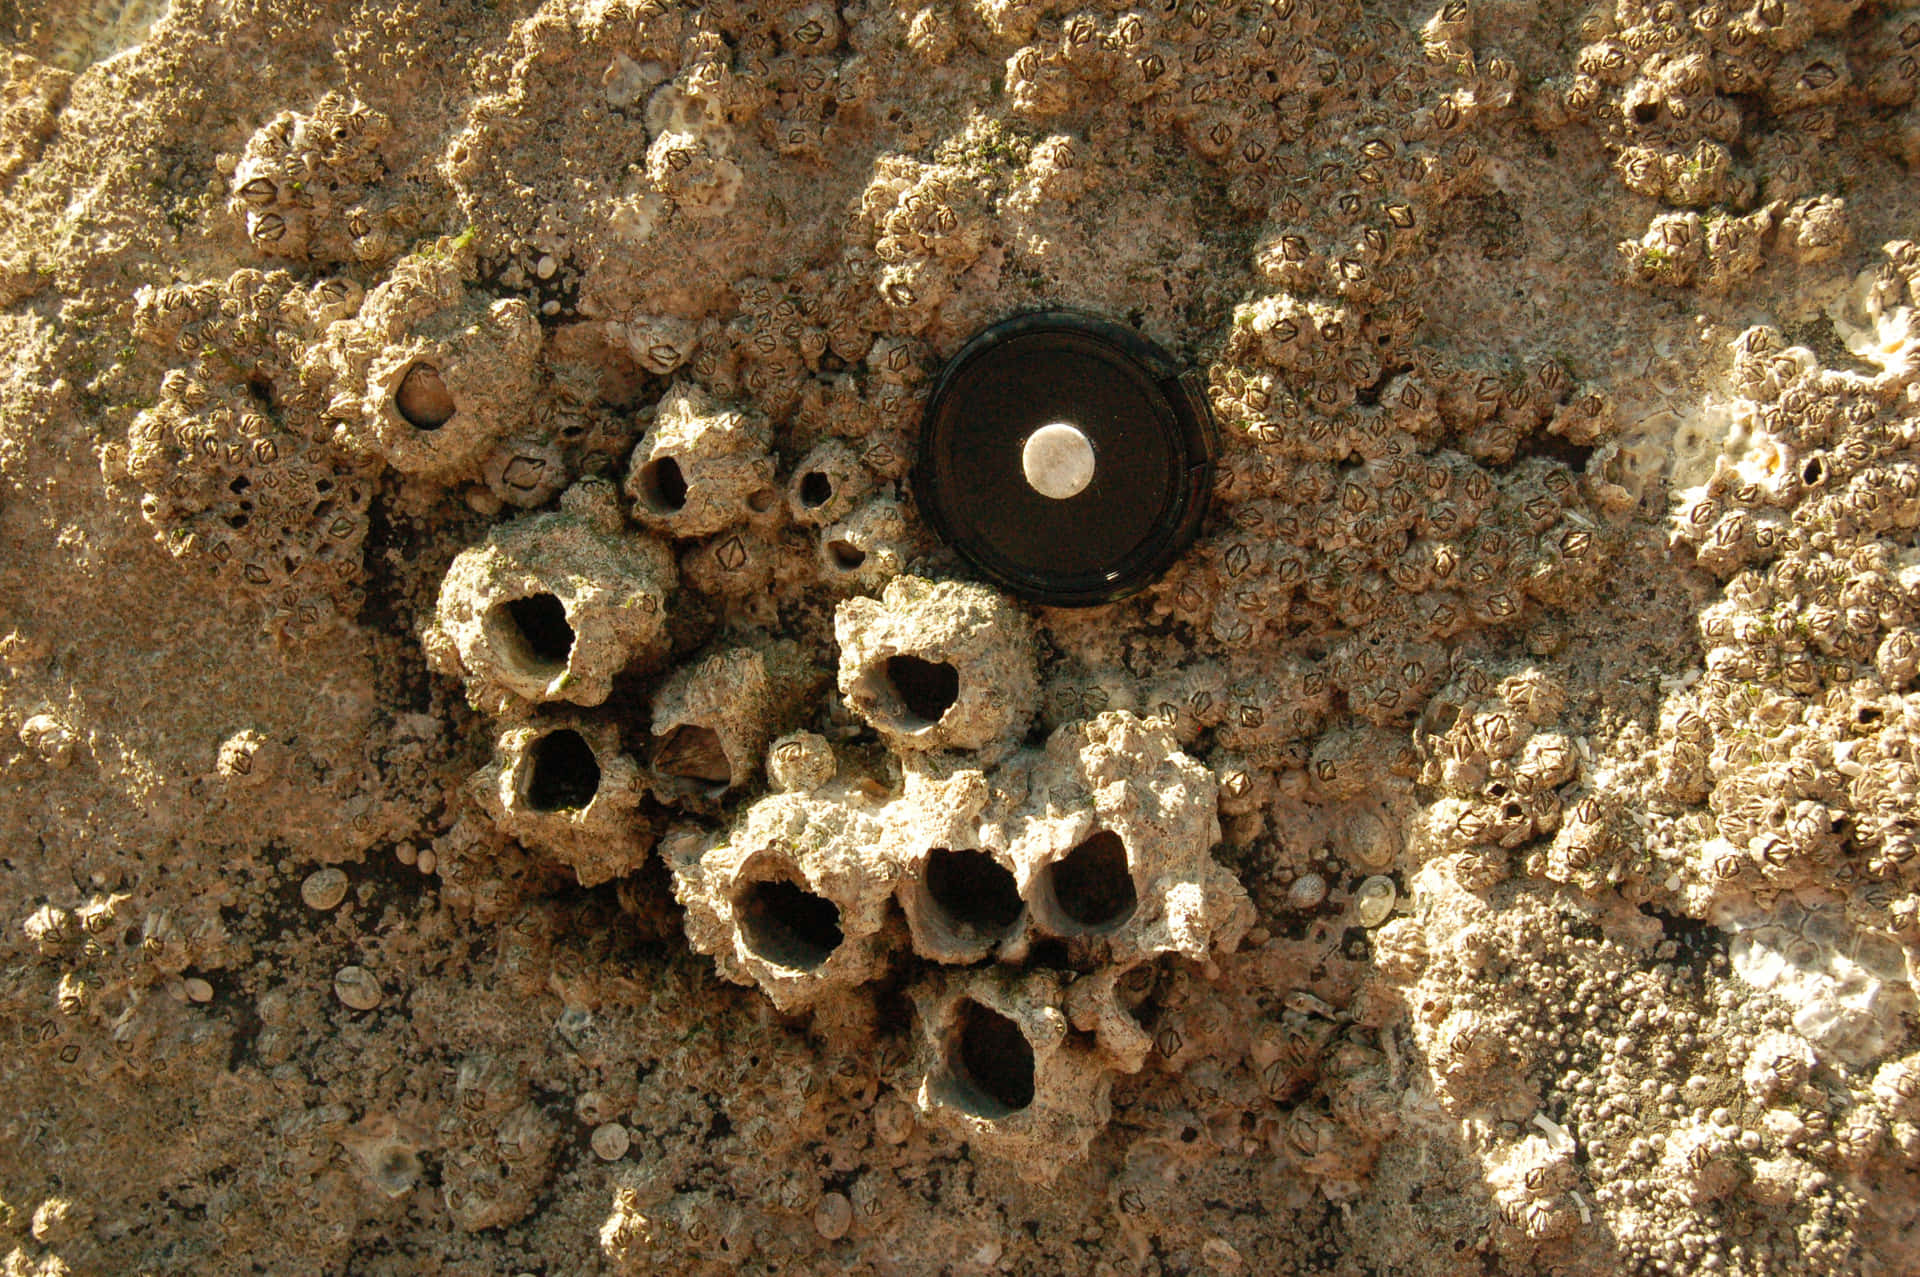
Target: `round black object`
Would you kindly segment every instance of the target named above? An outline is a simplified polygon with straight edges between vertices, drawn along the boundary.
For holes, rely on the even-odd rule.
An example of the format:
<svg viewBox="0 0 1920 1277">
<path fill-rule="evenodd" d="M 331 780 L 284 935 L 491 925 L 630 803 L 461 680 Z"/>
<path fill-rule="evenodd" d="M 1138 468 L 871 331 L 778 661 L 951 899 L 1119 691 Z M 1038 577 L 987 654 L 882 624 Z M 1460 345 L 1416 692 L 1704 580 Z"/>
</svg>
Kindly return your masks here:
<svg viewBox="0 0 1920 1277">
<path fill-rule="evenodd" d="M 914 477 L 914 493 L 923 518 L 973 569 L 1022 598 L 1053 606 L 1091 606 L 1122 598 L 1155 580 L 1196 538 L 1211 490 L 1216 435 L 1198 379 L 1150 341 L 1128 327 L 1071 311 L 1023 314 L 993 325 L 972 338 L 944 368 L 929 398 Z"/>
</svg>

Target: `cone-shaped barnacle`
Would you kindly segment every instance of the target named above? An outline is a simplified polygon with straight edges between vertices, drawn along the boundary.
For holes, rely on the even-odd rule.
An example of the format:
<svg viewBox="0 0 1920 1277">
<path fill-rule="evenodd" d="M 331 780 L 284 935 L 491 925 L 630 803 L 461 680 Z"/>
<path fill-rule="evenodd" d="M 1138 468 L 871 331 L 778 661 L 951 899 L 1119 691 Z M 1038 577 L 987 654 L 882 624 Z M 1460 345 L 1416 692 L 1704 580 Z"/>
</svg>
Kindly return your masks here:
<svg viewBox="0 0 1920 1277">
<path fill-rule="evenodd" d="M 780 500 L 770 453 L 770 428 L 758 413 L 717 403 L 696 385 L 677 385 L 660 403 L 649 428 L 633 452 L 626 487 L 635 521 L 673 537 L 708 536 L 774 508 Z"/>
<path fill-rule="evenodd" d="M 504 832 L 529 847 L 543 851 L 570 867 L 583 886 L 594 886 L 635 869 L 654 843 L 655 830 L 637 810 L 643 791 L 638 764 L 621 751 L 616 727 L 573 717 L 553 717 L 505 729 L 497 739 L 493 760 L 473 777 L 469 789 Z"/>
<path fill-rule="evenodd" d="M 682 803 L 715 799 L 751 780 L 764 759 L 769 742 L 788 726 L 825 680 L 825 674 L 805 658 L 795 643 L 785 640 L 726 648 L 682 668 L 669 677 L 656 694 L 652 715 L 653 748 L 649 765 L 656 793 L 663 802 Z"/>
<path fill-rule="evenodd" d="M 1049 1182 L 1068 1163 L 1079 1158 L 1109 1119 L 1110 1061 L 1097 1045 L 1073 1034 L 1061 975 L 1048 970 L 1019 974 L 1002 968 L 936 974 L 914 989 L 923 1079 L 915 1097 L 922 1114 L 959 1136 L 1011 1161 L 1025 1179 Z"/>
<path fill-rule="evenodd" d="M 811 794 L 777 793 L 754 804 L 721 836 L 688 828 L 670 833 L 661 843 L 678 898 L 686 910 L 686 930 L 692 947 L 713 957 L 722 975 L 737 982 L 757 984 L 784 1012 L 808 1008 L 823 997 L 858 986 L 879 974 L 887 962 L 884 929 L 897 871 L 888 850 L 883 810 L 862 788 L 834 782 Z"/>
<path fill-rule="evenodd" d="M 1012 832 L 1008 852 L 1037 933 L 1104 952 L 1112 962 L 1123 965 L 1168 952 L 1204 962 L 1213 948 L 1231 950 L 1253 921 L 1252 906 L 1234 875 L 1212 858 L 1211 849 L 1219 840 L 1215 778 L 1208 768 L 1178 750 L 1171 731 L 1159 722 L 1114 711 L 1056 730 L 1039 759 L 1026 759 L 1028 802 L 1008 823 Z"/>
<path fill-rule="evenodd" d="M 901 859 L 898 896 L 917 955 L 943 963 L 966 964 L 990 958 L 1016 962 L 1026 954 L 1028 912 L 1013 872 L 1013 861 L 994 833 L 994 821 L 981 819 L 993 796 L 987 780 L 978 770 L 964 770 L 940 778 L 924 772 L 908 773 L 906 793 L 889 810 Z"/>
<path fill-rule="evenodd" d="M 542 332 L 532 310 L 520 299 L 495 299 L 465 286 L 472 264 L 469 246 L 454 246 L 440 256 L 407 258 L 387 281 L 369 292 L 358 316 L 337 328 L 330 352 L 339 388 L 332 410 L 347 442 L 379 453 L 395 470 L 441 484 L 478 476 L 483 461 L 508 434 L 525 424 L 532 407 Z"/>
<path fill-rule="evenodd" d="M 662 542 L 624 528 L 610 484 L 588 479 L 567 490 L 560 510 L 525 516 L 495 527 L 484 542 L 457 555 L 443 582 L 433 623 L 422 639 L 430 660 L 440 671 L 465 678 L 470 702 L 491 713 L 504 713 L 548 700 L 595 706 L 607 698 L 615 674 L 627 669 L 645 670 L 667 653 L 666 602 L 675 581 L 671 558 Z"/>
<path fill-rule="evenodd" d="M 840 646 L 839 688 L 851 708 L 876 729 L 891 748 L 901 751 L 975 750 L 990 758 L 1012 747 L 1024 731 L 1038 697 L 1031 624 L 1015 603 L 989 588 L 965 582 L 936 582 L 904 575 L 889 582 L 880 599 L 854 598 L 839 605 L 834 626 Z"/>
</svg>

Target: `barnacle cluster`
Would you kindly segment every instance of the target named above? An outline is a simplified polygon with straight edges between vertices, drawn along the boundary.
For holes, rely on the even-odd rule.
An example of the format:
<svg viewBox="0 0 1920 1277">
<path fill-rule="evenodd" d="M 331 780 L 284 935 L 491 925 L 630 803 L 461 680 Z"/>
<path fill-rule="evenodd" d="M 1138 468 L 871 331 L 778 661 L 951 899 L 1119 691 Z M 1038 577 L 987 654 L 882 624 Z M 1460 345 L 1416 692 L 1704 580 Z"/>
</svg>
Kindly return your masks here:
<svg viewBox="0 0 1920 1277">
<path fill-rule="evenodd" d="M 723 975 L 760 986 L 782 1010 L 811 1009 L 836 1021 L 853 1016 L 859 990 L 880 980 L 905 950 L 931 963 L 916 980 L 921 1109 L 1039 1176 L 1051 1176 L 1106 1124 L 1109 1073 L 1141 1068 L 1148 1037 L 1115 993 L 1128 971 L 1163 954 L 1204 962 L 1215 947 L 1231 949 L 1251 920 L 1244 893 L 1208 853 L 1217 838 L 1213 774 L 1177 750 L 1166 730 L 1125 714 L 1104 715 L 1054 731 L 1043 750 L 1017 749 L 1032 699 L 1034 654 L 1028 623 L 1008 601 L 983 587 L 900 576 L 877 599 L 855 598 L 838 607 L 839 683 L 850 709 L 881 734 L 903 775 L 897 790 L 839 762 L 825 739 L 803 732 L 775 743 L 765 765 L 781 791 L 750 804 L 723 830 L 680 827 L 662 842 L 693 947 L 714 957 Z M 717 794 L 732 783 L 729 761 L 766 742 L 775 705 L 741 693 L 753 676 L 715 674 L 727 700 L 703 718 L 661 708 L 676 704 L 670 679 L 655 709 L 656 755 L 707 761 L 715 770 L 699 777 Z"/>
<path fill-rule="evenodd" d="M 1615 174 L 1628 189 L 1682 211 L 1656 213 L 1644 236 L 1618 245 L 1627 278 L 1637 283 L 1724 291 L 1758 270 L 1770 252 L 1802 264 L 1829 261 L 1851 244 L 1851 221 L 1830 142 L 1843 131 L 1856 132 L 1865 144 L 1911 164 L 1917 133 L 1913 102 L 1920 79 L 1920 18 L 1900 5 L 1872 6 L 1852 0 L 1762 0 L 1752 4 L 1620 5 L 1596 10 L 1584 19 L 1572 64 L 1540 85 L 1530 103 L 1534 117 L 1553 128 L 1578 122 L 1594 130 L 1607 148 Z M 1426 29 L 1460 56 L 1474 56 L 1463 40 L 1474 34 L 1473 5 L 1447 3 Z"/>
<path fill-rule="evenodd" d="M 326 264 L 385 261 L 396 248 L 394 197 L 379 190 L 386 169 L 379 150 L 393 132 L 391 121 L 362 103 L 332 92 L 322 97 L 309 112 L 282 111 L 255 133 L 233 170 L 231 210 L 242 220 L 249 241 L 265 255 Z"/>
<path fill-rule="evenodd" d="M 1733 933 L 1733 967 L 1748 983 L 1788 998 L 1801 1053 L 1810 1042 L 1821 1060 L 1864 1068 L 1898 1043 L 1912 999 L 1903 947 L 1914 940 L 1913 663 L 1902 656 L 1912 645 L 1916 583 L 1904 544 L 1920 516 L 1914 463 L 1911 246 L 1888 244 L 1887 262 L 1833 302 L 1832 322 L 1848 339 L 1857 366 L 1836 369 L 1768 327 L 1741 332 L 1730 351 L 1730 434 L 1706 481 L 1682 493 L 1671 523 L 1674 545 L 1722 583 L 1718 596 L 1698 613 L 1703 665 L 1664 700 L 1656 743 L 1656 792 L 1698 831 L 1668 884 L 1693 915 L 1711 918 Z M 1886 1124 L 1862 1111 L 1863 1132 Z"/>
<path fill-rule="evenodd" d="M 24 52 L 14 52 L 8 56 L 3 94 L 4 143 L 0 145 L 0 187 L 8 182 L 19 170 L 38 156 L 48 136 L 52 133 L 58 108 L 64 99 L 72 74 L 57 67 L 43 64 Z"/>
<path fill-rule="evenodd" d="M 1920 468 L 1915 461 L 1912 247 L 1904 241 L 1887 246 L 1888 263 L 1835 306 L 1867 371 L 1833 369 L 1768 327 L 1745 330 L 1731 350 L 1732 435 L 1705 482 L 1684 492 L 1671 522 L 1674 543 L 1723 583 L 1719 597 L 1699 613 L 1703 668 L 1663 709 L 1659 748 L 1661 787 L 1674 803 L 1706 804 L 1713 826 L 1688 869 L 1698 909 L 1732 909 L 1751 897 L 1832 884 L 1847 892 L 1846 913 L 1854 925 L 1905 937 L 1915 935 L 1910 875 L 1915 844 L 1913 702 L 1916 571 L 1903 544 L 1920 524 Z"/>
<path fill-rule="evenodd" d="M 285 273 L 242 270 L 220 284 L 168 285 L 141 294 L 134 331 L 168 366 L 154 402 L 131 423 L 125 447 L 109 454 L 109 477 L 129 480 L 141 489 L 139 511 L 172 555 L 204 561 L 230 592 L 257 605 L 269 629 L 302 633 L 354 615 L 363 596 L 360 561 L 375 477 L 365 461 L 337 444 L 329 423 L 324 363 L 315 356 L 328 325 L 355 312 L 362 290 L 348 278 L 327 278 L 304 286 Z"/>
</svg>

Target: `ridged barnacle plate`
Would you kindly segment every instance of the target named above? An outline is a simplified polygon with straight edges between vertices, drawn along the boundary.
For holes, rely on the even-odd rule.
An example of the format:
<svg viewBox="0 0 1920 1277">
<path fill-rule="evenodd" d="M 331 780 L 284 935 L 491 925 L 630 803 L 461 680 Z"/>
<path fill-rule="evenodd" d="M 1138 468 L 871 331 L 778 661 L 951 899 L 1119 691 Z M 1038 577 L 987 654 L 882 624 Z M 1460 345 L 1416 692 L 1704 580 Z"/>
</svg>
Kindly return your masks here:
<svg viewBox="0 0 1920 1277">
<path fill-rule="evenodd" d="M 1056 606 L 1091 606 L 1123 597 L 1152 582 L 1192 543 L 1203 519 L 1212 484 L 1216 434 L 1197 378 L 1146 337 L 1122 325 L 1078 312 L 1052 310 L 1014 316 L 979 332 L 947 363 L 929 398 L 914 477 L 915 498 L 926 522 L 975 570 L 1021 598 Z"/>
</svg>

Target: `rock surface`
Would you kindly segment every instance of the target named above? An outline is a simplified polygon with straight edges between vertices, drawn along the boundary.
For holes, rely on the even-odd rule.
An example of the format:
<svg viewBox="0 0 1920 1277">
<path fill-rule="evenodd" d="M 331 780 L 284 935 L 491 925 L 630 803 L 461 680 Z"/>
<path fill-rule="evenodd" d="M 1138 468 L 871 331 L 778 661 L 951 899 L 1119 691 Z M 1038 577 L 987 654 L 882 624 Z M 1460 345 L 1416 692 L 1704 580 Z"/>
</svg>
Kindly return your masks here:
<svg viewBox="0 0 1920 1277">
<path fill-rule="evenodd" d="M 469 1272 L 1876 1274 L 1920 1272 L 1920 194 L 1920 11 L 1895 0 L 1054 3 L 1050 0 L 520 0 L 472 5 L 25 0 L 0 10 L 0 1217 L 0 1266 L 10 1273 Z M 1142 595 L 1084 612 L 1029 607 L 971 581 L 919 521 L 908 480 L 924 398 L 942 363 L 987 323 L 1058 306 L 1133 325 L 1195 369 L 1222 432 L 1212 512 L 1196 546 Z"/>
</svg>

